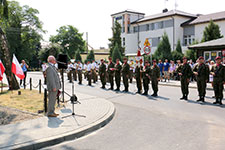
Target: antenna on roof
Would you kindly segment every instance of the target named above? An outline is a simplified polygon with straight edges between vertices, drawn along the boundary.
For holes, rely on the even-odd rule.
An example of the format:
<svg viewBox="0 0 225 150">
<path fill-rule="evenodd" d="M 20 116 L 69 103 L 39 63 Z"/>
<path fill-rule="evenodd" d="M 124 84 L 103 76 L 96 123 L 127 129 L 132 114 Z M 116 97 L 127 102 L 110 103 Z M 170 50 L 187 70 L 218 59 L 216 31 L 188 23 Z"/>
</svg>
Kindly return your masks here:
<svg viewBox="0 0 225 150">
<path fill-rule="evenodd" d="M 177 10 L 178 5 L 177 0 L 175 0 L 175 5 L 174 3 L 175 7 L 175 10 Z"/>
</svg>

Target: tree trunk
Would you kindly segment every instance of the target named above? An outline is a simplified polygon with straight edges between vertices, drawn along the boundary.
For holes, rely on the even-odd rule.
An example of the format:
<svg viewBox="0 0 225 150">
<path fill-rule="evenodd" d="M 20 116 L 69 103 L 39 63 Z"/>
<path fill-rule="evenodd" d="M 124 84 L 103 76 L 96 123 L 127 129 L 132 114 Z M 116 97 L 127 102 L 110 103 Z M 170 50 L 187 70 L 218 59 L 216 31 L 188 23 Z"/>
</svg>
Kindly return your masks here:
<svg viewBox="0 0 225 150">
<path fill-rule="evenodd" d="M 16 90 L 20 88 L 17 80 L 14 74 L 12 73 L 11 68 L 12 63 L 11 60 L 12 59 L 10 54 L 7 38 L 4 33 L 2 29 L 1 28 L 0 26 L 0 44 L 2 52 L 2 57 L 3 55 L 2 59 L 4 63 L 5 62 L 4 66 L 5 66 L 6 70 L 5 68 L 5 74 L 6 74 L 9 87 L 9 90 Z"/>
</svg>

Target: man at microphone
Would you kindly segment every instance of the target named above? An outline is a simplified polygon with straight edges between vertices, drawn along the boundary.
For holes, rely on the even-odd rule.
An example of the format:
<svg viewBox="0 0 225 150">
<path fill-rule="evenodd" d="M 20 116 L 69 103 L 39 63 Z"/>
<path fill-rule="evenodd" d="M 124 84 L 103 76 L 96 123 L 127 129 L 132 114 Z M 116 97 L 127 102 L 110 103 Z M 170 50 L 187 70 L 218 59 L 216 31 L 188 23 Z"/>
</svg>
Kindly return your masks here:
<svg viewBox="0 0 225 150">
<path fill-rule="evenodd" d="M 58 91 L 61 87 L 61 85 L 57 70 L 55 66 L 56 62 L 56 60 L 54 56 L 50 55 L 48 58 L 48 62 L 49 64 L 47 69 L 46 70 L 46 78 L 48 94 L 48 100 L 49 98 L 48 105 L 47 116 L 50 117 L 56 117 L 59 115 L 55 113 L 55 104 Z"/>
</svg>

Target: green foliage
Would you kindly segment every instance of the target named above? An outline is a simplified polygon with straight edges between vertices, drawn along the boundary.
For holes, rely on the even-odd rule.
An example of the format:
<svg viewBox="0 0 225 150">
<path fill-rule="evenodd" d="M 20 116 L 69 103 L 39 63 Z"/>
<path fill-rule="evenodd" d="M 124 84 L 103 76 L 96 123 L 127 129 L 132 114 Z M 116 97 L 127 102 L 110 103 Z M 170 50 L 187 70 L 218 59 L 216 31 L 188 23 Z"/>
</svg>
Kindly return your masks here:
<svg viewBox="0 0 225 150">
<path fill-rule="evenodd" d="M 216 24 L 211 20 L 208 26 L 206 27 L 205 28 L 203 35 L 202 42 L 204 42 L 212 40 L 218 39 L 223 37 L 220 32 L 220 28 L 219 25 Z"/>
<path fill-rule="evenodd" d="M 88 52 L 87 59 L 87 61 L 91 61 L 95 60 L 94 51 L 92 49 L 89 54 Z"/>
<path fill-rule="evenodd" d="M 28 6 L 20 6 L 18 2 L 14 1 L 10 1 L 8 4 L 8 20 L 5 22 L 4 21 L 0 19 L 0 22 L 4 22 L 2 25 L 2 27 L 6 34 L 7 39 L 9 44 L 10 54 L 16 53 L 18 60 L 22 60 L 22 59 L 26 60 L 28 64 L 32 67 L 38 67 L 39 63 L 39 60 L 37 59 L 38 53 L 40 49 L 40 42 L 42 39 L 41 33 L 42 33 L 46 32 L 42 29 L 42 23 L 37 16 L 39 14 L 38 10 L 32 8 Z"/>
<path fill-rule="evenodd" d="M 122 60 L 121 52 L 119 50 L 117 42 L 113 50 L 112 54 L 112 58 L 113 62 L 116 62 L 116 59 L 120 59 L 121 62 Z"/>
<path fill-rule="evenodd" d="M 182 49 L 180 39 L 179 39 L 177 43 L 176 48 L 175 50 L 180 53 L 182 53 Z"/>
<path fill-rule="evenodd" d="M 186 51 L 185 56 L 186 57 L 188 58 L 186 59 L 192 59 L 194 61 L 198 60 L 197 59 L 197 51 L 193 49 L 190 49 Z"/>
<path fill-rule="evenodd" d="M 49 44 L 49 46 L 41 50 L 38 55 L 39 55 L 39 59 L 43 62 L 43 61 L 47 62 L 47 59 L 49 55 L 51 55 L 55 56 L 56 59 L 59 53 L 60 54 L 62 50 L 62 47 L 58 44 L 54 43 L 50 43 L 52 44 Z"/>
<path fill-rule="evenodd" d="M 178 60 L 182 60 L 183 56 L 184 56 L 184 54 L 179 52 L 175 50 L 176 51 L 172 51 L 172 58 L 174 61 Z"/>
<path fill-rule="evenodd" d="M 171 51 L 171 47 L 169 41 L 168 35 L 165 33 L 164 34 L 162 37 L 162 39 L 158 45 L 157 49 L 154 54 L 154 58 L 158 59 L 156 60 L 162 59 L 166 59 L 171 60 L 172 56 Z"/>
<path fill-rule="evenodd" d="M 84 35 L 81 33 L 79 33 L 78 29 L 70 25 L 66 25 L 68 26 L 63 26 L 58 29 L 57 32 L 58 32 L 57 35 L 53 36 L 50 37 L 50 41 L 53 43 L 59 43 L 63 48 L 62 54 L 67 54 L 69 58 L 74 58 L 75 55 L 78 50 L 81 50 L 79 51 L 84 52 L 85 50 L 85 42 L 82 37 Z"/>
<path fill-rule="evenodd" d="M 77 62 L 78 60 L 82 62 L 82 58 L 80 54 L 80 51 L 79 50 L 76 52 L 75 59 Z"/>
<path fill-rule="evenodd" d="M 0 18 L 2 15 L 4 19 L 8 19 L 8 4 L 7 0 L 0 0 Z M 2 19 L 1 17 L 0 19 Z"/>
<path fill-rule="evenodd" d="M 116 46 L 117 43 L 118 47 L 118 48 L 122 56 L 124 56 L 124 50 L 126 50 L 122 47 L 121 34 L 121 25 L 117 22 L 115 22 L 115 26 L 113 29 L 112 27 L 113 37 L 109 39 L 110 43 L 109 46 L 110 52 L 110 56 L 112 56 L 113 51 L 115 46 Z"/>
</svg>

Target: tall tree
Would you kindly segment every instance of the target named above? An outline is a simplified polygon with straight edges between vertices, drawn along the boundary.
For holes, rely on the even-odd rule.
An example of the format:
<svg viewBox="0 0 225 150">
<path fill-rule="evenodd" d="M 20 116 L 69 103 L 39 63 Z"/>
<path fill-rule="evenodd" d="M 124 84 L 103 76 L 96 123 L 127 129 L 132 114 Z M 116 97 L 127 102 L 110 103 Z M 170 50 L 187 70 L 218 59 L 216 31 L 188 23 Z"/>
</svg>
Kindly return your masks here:
<svg viewBox="0 0 225 150">
<path fill-rule="evenodd" d="M 53 36 L 50 37 L 50 41 L 53 43 L 59 43 L 63 48 L 63 53 L 68 55 L 69 58 L 74 58 L 76 51 L 81 50 L 79 51 L 84 52 L 85 50 L 85 42 L 82 37 L 84 35 L 81 33 L 79 33 L 78 29 L 70 25 L 66 26 L 64 26 L 60 27 L 57 31 L 58 32 L 57 35 Z"/>
<path fill-rule="evenodd" d="M 169 61 L 172 57 L 171 51 L 171 47 L 168 36 L 165 32 L 164 35 L 163 34 L 162 39 L 158 45 L 157 49 L 154 54 L 154 57 L 157 59 L 169 59 Z"/>
<path fill-rule="evenodd" d="M 112 54 L 112 58 L 113 62 L 116 62 L 116 59 L 120 59 L 120 61 L 122 61 L 122 57 L 118 47 L 118 46 L 117 42 L 113 50 Z"/>
<path fill-rule="evenodd" d="M 116 42 L 118 46 L 118 48 L 122 56 L 124 56 L 124 50 L 126 50 L 122 47 L 121 34 L 121 26 L 116 20 L 115 25 L 113 29 L 112 27 L 113 37 L 109 39 L 110 43 L 109 45 L 110 51 L 110 55 L 111 57 L 113 52 L 115 45 L 116 47 Z"/>
<path fill-rule="evenodd" d="M 76 61 L 81 61 L 82 63 L 82 59 L 79 49 L 76 53 L 75 58 Z"/>
<path fill-rule="evenodd" d="M 171 52 L 173 53 L 171 53 L 172 55 L 172 59 L 176 61 L 177 60 L 181 60 L 184 55 L 183 56 L 181 44 L 180 40 L 178 40 L 177 45 L 175 50 Z"/>
<path fill-rule="evenodd" d="M 94 51 L 92 50 L 88 53 L 87 58 L 88 59 L 86 60 L 91 61 L 95 60 Z"/>
<path fill-rule="evenodd" d="M 15 90 L 19 89 L 19 85 L 16 79 L 14 74 L 11 71 L 11 63 L 12 65 L 11 58 L 12 58 L 10 53 L 8 41 L 4 31 L 3 31 L 1 27 L 0 28 L 0 47 L 2 59 L 5 65 L 6 70 L 5 71 L 7 78 L 10 90 Z M 6 23 L 8 19 L 8 4 L 7 0 L 0 0 L 0 22 L 6 24 Z"/>
<path fill-rule="evenodd" d="M 51 55 L 55 56 L 56 59 L 58 55 L 58 54 L 62 53 L 62 48 L 59 44 L 55 43 L 51 43 L 46 47 L 44 48 L 39 51 L 38 58 L 43 62 L 45 61 L 46 62 L 49 55 Z"/>
<path fill-rule="evenodd" d="M 204 42 L 212 40 L 218 39 L 223 37 L 220 32 L 220 28 L 219 25 L 215 24 L 212 19 L 207 27 L 205 27 L 203 35 L 202 42 Z"/>
</svg>

